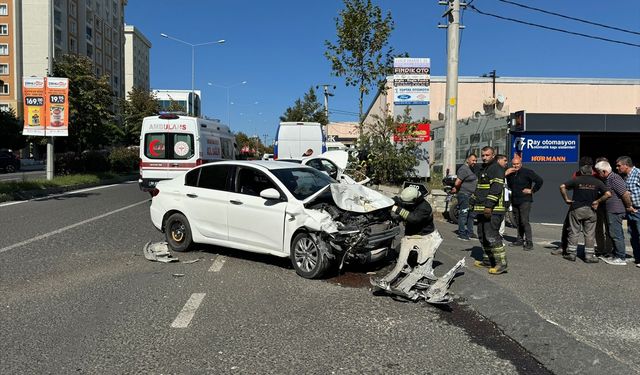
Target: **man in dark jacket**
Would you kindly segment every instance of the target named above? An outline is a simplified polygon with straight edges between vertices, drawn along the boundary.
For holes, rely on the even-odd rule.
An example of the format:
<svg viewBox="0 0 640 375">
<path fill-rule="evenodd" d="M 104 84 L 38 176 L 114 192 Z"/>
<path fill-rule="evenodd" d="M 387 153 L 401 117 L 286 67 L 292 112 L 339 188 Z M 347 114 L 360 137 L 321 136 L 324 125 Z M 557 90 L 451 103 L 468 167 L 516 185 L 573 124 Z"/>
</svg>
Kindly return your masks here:
<svg viewBox="0 0 640 375">
<path fill-rule="evenodd" d="M 512 159 L 512 167 L 506 171 L 507 184 L 511 192 L 511 201 L 514 219 L 517 230 L 517 239 L 510 246 L 524 246 L 524 250 L 533 250 L 532 230 L 529 221 L 529 216 L 533 199 L 533 194 L 537 192 L 543 185 L 543 179 L 532 170 L 522 166 L 522 159 L 517 156 Z"/>
</svg>

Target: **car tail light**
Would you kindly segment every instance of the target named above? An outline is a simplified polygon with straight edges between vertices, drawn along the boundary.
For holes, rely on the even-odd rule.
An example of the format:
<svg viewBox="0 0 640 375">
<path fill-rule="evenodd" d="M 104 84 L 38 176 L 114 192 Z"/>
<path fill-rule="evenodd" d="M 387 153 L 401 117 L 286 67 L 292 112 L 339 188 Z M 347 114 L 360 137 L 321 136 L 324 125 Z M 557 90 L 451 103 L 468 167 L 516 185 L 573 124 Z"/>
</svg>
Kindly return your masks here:
<svg viewBox="0 0 640 375">
<path fill-rule="evenodd" d="M 151 196 L 154 197 L 158 195 L 160 191 L 158 190 L 160 189 L 154 188 L 150 191 Z"/>
<path fill-rule="evenodd" d="M 204 164 L 204 160 L 200 158 L 196 160 L 196 166 L 200 166 L 200 165 Z"/>
</svg>

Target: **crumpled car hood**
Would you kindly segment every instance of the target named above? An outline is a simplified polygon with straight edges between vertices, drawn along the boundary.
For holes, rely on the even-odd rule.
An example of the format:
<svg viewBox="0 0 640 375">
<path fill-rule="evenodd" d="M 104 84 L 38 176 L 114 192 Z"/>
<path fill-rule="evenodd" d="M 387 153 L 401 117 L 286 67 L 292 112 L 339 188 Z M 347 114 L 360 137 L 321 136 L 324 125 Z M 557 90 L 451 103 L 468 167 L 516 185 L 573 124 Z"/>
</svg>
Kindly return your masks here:
<svg viewBox="0 0 640 375">
<path fill-rule="evenodd" d="M 342 209 L 348 211 L 360 213 L 366 213 L 393 206 L 395 202 L 390 198 L 376 191 L 362 185 L 354 184 L 347 184 L 335 183 L 330 185 L 332 196 L 337 206 Z"/>
</svg>

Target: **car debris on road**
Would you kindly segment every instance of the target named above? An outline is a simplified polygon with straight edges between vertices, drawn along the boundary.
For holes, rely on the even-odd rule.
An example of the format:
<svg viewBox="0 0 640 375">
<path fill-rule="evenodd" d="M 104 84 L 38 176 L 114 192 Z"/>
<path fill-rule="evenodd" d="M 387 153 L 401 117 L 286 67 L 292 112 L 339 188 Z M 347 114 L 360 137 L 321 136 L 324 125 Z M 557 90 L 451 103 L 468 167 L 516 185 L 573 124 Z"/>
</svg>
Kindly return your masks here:
<svg viewBox="0 0 640 375">
<path fill-rule="evenodd" d="M 155 261 L 165 263 L 178 262 L 179 258 L 175 258 L 170 254 L 167 242 L 147 242 L 144 247 L 143 251 L 145 258 L 151 261 Z"/>
</svg>

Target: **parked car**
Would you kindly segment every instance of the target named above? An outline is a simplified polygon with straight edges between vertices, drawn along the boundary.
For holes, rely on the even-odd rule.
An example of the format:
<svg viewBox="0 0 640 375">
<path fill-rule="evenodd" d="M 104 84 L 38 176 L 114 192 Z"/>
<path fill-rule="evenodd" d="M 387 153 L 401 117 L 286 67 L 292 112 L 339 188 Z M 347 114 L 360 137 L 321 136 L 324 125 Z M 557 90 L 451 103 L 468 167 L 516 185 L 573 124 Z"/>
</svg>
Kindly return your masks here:
<svg viewBox="0 0 640 375">
<path fill-rule="evenodd" d="M 348 163 L 349 155 L 347 151 L 341 150 L 332 150 L 317 156 L 315 156 L 293 159 L 278 159 L 281 161 L 293 162 L 312 167 L 326 173 L 332 178 L 344 183 L 359 184 L 363 185 L 369 182 L 370 180 L 366 175 L 352 168 L 348 168 Z"/>
<path fill-rule="evenodd" d="M 385 257 L 400 230 L 398 224 L 392 220 L 389 209 L 394 203 L 392 199 L 361 185 L 339 183 L 328 175 L 313 168 L 293 163 L 261 161 L 219 161 L 197 167 L 174 179 L 159 182 L 154 191 L 150 211 L 152 224 L 164 234 L 169 247 L 176 251 L 187 251 L 196 243 L 215 245 L 290 258 L 296 272 L 304 278 L 320 278 L 329 270 L 346 262 L 375 262 Z"/>
<path fill-rule="evenodd" d="M 18 171 L 21 167 L 21 163 L 19 157 L 10 151 L 4 150 L 0 152 L 0 171 L 3 171 L 7 173 L 12 173 Z"/>
</svg>

